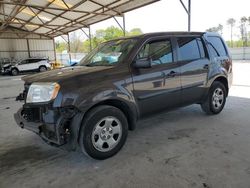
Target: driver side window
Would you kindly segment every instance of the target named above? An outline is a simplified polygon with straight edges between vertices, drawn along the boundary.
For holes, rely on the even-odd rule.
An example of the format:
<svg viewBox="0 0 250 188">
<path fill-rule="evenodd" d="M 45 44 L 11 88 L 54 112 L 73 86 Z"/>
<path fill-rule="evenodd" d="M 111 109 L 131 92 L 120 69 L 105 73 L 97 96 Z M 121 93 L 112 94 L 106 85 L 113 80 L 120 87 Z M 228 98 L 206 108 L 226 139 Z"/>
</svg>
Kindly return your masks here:
<svg viewBox="0 0 250 188">
<path fill-rule="evenodd" d="M 24 60 L 22 61 L 21 61 L 20 65 L 28 64 L 28 60 Z"/>
<path fill-rule="evenodd" d="M 169 63 L 172 63 L 173 61 L 173 55 L 171 43 L 169 39 L 167 39 L 162 40 L 152 41 L 144 45 L 137 55 L 137 59 L 151 59 L 152 61 L 152 66 Z"/>
</svg>

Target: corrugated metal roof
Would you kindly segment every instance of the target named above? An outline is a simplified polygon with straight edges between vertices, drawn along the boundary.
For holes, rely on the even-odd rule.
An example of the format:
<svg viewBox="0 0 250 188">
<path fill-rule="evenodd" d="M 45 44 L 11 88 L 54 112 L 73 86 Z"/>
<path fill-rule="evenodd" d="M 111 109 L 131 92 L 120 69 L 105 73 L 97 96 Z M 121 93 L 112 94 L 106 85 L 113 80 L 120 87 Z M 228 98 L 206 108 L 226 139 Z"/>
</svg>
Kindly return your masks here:
<svg viewBox="0 0 250 188">
<path fill-rule="evenodd" d="M 17 28 L 24 31 L 29 31 L 29 34 L 38 34 L 44 37 L 48 37 L 52 38 L 81 28 L 88 27 L 93 24 L 116 16 L 121 16 L 125 13 L 140 7 L 142 7 L 160 0 L 0 0 L 0 21 L 2 25 L 0 27 L 0 33 L 4 33 L 5 29 L 9 27 L 13 28 Z"/>
</svg>

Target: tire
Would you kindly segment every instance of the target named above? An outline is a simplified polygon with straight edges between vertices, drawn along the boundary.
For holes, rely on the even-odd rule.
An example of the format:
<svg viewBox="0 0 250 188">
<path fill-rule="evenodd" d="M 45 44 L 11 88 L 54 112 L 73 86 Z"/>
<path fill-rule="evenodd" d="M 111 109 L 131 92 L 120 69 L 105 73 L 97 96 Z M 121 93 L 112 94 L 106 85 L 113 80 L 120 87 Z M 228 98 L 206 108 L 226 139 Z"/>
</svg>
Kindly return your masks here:
<svg viewBox="0 0 250 188">
<path fill-rule="evenodd" d="M 209 90 L 209 92 L 206 99 L 201 105 L 202 110 L 206 113 L 210 115 L 217 114 L 219 114 L 223 109 L 225 105 L 226 101 L 227 91 L 223 83 L 219 82 L 220 81 L 215 81 L 211 86 Z"/>
<path fill-rule="evenodd" d="M 40 66 L 39 68 L 39 72 L 43 72 L 47 71 L 47 70 L 46 66 Z"/>
<path fill-rule="evenodd" d="M 102 160 L 106 159 L 113 156 L 118 153 L 125 143 L 127 138 L 128 130 L 128 124 L 127 119 L 123 112 L 119 109 L 115 107 L 106 105 L 101 105 L 103 106 L 98 106 L 91 110 L 86 116 L 83 121 L 82 126 L 80 131 L 80 135 L 79 144 L 82 152 L 86 154 L 95 159 Z"/>
<path fill-rule="evenodd" d="M 11 75 L 13 76 L 17 76 L 18 74 L 18 70 L 15 68 L 11 70 Z"/>
</svg>

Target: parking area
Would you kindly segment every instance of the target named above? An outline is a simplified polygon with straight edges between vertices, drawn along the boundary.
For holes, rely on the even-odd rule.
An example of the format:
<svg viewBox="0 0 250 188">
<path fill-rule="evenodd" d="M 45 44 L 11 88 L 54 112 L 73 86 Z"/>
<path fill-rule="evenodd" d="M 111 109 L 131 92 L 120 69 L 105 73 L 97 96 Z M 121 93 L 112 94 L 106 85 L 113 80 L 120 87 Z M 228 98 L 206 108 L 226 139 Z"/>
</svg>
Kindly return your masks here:
<svg viewBox="0 0 250 188">
<path fill-rule="evenodd" d="M 88 158 L 79 152 L 69 152 L 56 148 L 47 145 L 36 135 L 26 130 L 23 130 L 16 125 L 13 118 L 13 113 L 17 111 L 22 104 L 15 101 L 15 97 L 23 90 L 23 83 L 19 77 L 0 76 L 0 187 L 100 187 L 144 187 L 206 187 L 238 187 L 249 187 L 250 183 L 250 122 L 249 117 L 250 113 L 250 62 L 239 61 L 234 63 L 234 81 L 225 108 L 222 113 L 216 116 L 206 116 L 197 104 L 170 112 L 166 112 L 140 121 L 136 130 L 129 133 L 128 139 L 123 149 L 115 157 L 102 161 L 98 161 Z"/>
</svg>

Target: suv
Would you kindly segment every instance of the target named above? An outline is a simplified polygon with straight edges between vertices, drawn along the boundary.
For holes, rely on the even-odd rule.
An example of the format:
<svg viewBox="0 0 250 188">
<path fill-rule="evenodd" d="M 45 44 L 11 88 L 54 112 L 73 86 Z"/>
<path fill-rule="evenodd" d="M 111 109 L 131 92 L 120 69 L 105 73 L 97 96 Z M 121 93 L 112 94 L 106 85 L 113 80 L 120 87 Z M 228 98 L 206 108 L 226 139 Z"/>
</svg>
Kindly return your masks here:
<svg viewBox="0 0 250 188">
<path fill-rule="evenodd" d="M 18 75 L 19 72 L 23 72 L 36 71 L 42 72 L 46 71 L 51 68 L 51 66 L 48 59 L 44 58 L 30 58 L 19 61 L 16 65 L 7 64 L 2 67 L 2 74 L 10 74 L 14 76 Z"/>
<path fill-rule="evenodd" d="M 18 96 L 16 100 L 24 100 L 24 105 L 14 116 L 17 123 L 20 127 L 30 130 L 38 134 L 48 143 L 59 146 L 65 145 L 68 149 L 75 150 L 79 148 L 83 152 L 96 159 L 106 159 L 117 153 L 123 146 L 127 138 L 128 130 L 134 130 L 138 120 L 148 115 L 164 110 L 168 110 L 197 103 L 201 105 L 203 111 L 209 114 L 217 114 L 221 112 L 225 104 L 232 81 L 232 61 L 226 44 L 218 34 L 214 33 L 188 32 L 167 32 L 165 33 L 152 33 L 133 37 L 116 39 L 102 44 L 87 55 L 78 66 L 66 68 L 24 77 L 23 76 L 25 91 Z"/>
</svg>

